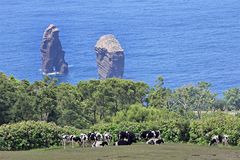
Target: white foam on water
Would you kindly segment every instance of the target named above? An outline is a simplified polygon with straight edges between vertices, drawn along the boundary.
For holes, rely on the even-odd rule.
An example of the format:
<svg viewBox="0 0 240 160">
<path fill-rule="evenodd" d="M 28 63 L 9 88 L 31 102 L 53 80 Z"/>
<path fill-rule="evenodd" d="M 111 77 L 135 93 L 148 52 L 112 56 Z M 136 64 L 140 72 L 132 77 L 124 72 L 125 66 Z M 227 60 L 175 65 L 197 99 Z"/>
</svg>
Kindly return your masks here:
<svg viewBox="0 0 240 160">
<path fill-rule="evenodd" d="M 60 75 L 60 72 L 55 72 L 47 73 L 43 72 L 43 75 L 49 76 L 54 75 Z"/>
<path fill-rule="evenodd" d="M 68 68 L 73 68 L 75 66 L 73 65 L 68 65 Z"/>
</svg>

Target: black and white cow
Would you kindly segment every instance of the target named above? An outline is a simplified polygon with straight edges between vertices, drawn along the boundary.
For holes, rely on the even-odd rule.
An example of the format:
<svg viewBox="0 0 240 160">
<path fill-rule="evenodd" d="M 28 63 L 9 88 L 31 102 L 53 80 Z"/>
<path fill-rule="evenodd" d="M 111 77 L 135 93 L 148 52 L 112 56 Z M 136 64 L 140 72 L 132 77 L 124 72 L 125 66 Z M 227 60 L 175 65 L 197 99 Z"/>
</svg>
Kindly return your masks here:
<svg viewBox="0 0 240 160">
<path fill-rule="evenodd" d="M 140 136 L 140 138 L 146 140 L 146 141 L 152 138 L 160 138 L 161 140 L 160 131 L 158 130 L 155 131 L 151 130 L 146 130 L 148 131 L 143 131 Z"/>
<path fill-rule="evenodd" d="M 96 141 L 92 144 L 92 147 L 103 147 L 107 145 L 109 145 L 109 143 L 105 141 L 100 140 L 99 142 L 98 140 Z"/>
<path fill-rule="evenodd" d="M 94 133 L 88 133 L 87 137 L 88 135 L 88 140 L 91 141 L 96 141 L 96 134 Z"/>
<path fill-rule="evenodd" d="M 107 142 L 109 144 L 110 144 L 112 139 L 112 135 L 108 132 L 104 132 L 103 135 L 103 140 Z"/>
<path fill-rule="evenodd" d="M 120 133 L 119 131 L 118 138 L 119 140 L 123 140 L 126 139 L 127 140 L 129 136 L 129 132 L 127 131 L 121 131 Z"/>
<path fill-rule="evenodd" d="M 74 148 L 74 144 L 76 143 L 80 144 L 81 140 L 82 139 L 78 136 L 72 135 L 63 135 L 62 138 L 62 142 L 65 150 L 66 144 L 71 143 L 72 144 L 72 148 Z"/>
<path fill-rule="evenodd" d="M 101 133 L 97 132 L 92 132 L 94 133 L 89 133 L 88 136 L 88 140 L 93 141 L 99 140 L 99 141 L 103 139 L 103 135 Z"/>
<path fill-rule="evenodd" d="M 71 142 L 72 142 L 71 137 L 71 135 L 62 135 L 62 144 L 65 150 L 66 144 L 67 144 Z"/>
<path fill-rule="evenodd" d="M 135 134 L 133 132 L 125 131 L 121 131 L 118 135 L 119 140 L 116 142 L 120 145 L 132 145 L 130 144 L 135 143 L 137 142 L 137 138 Z"/>
<path fill-rule="evenodd" d="M 96 140 L 99 141 L 103 140 L 103 135 L 101 133 L 97 132 L 96 133 Z"/>
<path fill-rule="evenodd" d="M 80 144 L 82 147 L 86 147 L 86 145 L 88 141 L 88 136 L 85 134 L 80 134 L 80 137 L 79 135 L 81 142 L 80 140 Z"/>
<path fill-rule="evenodd" d="M 228 135 L 214 135 L 211 139 L 209 144 L 210 146 L 213 145 L 221 144 L 226 145 L 228 144 Z"/>
<path fill-rule="evenodd" d="M 117 141 L 113 144 L 116 146 L 127 145 L 131 145 L 132 143 L 133 142 L 123 139 L 121 139 Z"/>
<path fill-rule="evenodd" d="M 161 134 L 160 130 L 155 130 L 155 138 L 161 138 Z"/>
<path fill-rule="evenodd" d="M 147 144 L 154 145 L 164 143 L 163 139 L 159 138 L 153 138 L 149 139 L 146 143 Z"/>
</svg>

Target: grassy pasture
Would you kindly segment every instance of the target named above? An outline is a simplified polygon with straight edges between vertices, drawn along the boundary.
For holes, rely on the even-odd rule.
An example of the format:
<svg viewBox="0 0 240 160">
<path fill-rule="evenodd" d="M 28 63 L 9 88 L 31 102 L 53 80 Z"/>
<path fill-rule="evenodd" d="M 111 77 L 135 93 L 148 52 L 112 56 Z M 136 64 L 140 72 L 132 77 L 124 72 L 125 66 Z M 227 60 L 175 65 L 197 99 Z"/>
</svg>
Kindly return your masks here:
<svg viewBox="0 0 240 160">
<path fill-rule="evenodd" d="M 222 147 L 216 146 L 212 147 L 206 146 L 202 146 L 190 144 L 166 144 L 154 146 L 143 144 L 135 144 L 130 146 L 110 146 L 102 148 L 78 148 L 80 147 L 71 148 L 69 145 L 65 150 L 62 148 L 40 149 L 28 151 L 4 151 L 0 152 L 0 160 L 240 160 L 240 147 Z"/>
</svg>

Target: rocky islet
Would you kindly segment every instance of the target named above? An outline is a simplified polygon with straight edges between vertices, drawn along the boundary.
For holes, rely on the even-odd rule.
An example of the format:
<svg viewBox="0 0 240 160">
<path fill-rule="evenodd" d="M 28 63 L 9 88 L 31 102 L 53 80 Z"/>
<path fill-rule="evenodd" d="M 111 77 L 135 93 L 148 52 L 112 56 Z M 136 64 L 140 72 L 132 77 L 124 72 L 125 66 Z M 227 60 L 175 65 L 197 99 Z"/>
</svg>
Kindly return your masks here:
<svg viewBox="0 0 240 160">
<path fill-rule="evenodd" d="M 97 42 L 95 46 L 96 58 L 98 70 L 98 73 L 99 79 L 103 79 L 115 77 L 118 78 L 122 78 L 124 73 L 124 51 L 121 46 L 119 42 L 115 37 L 114 35 L 108 34 L 110 35 L 105 35 L 101 37 L 100 38 Z"/>
<path fill-rule="evenodd" d="M 59 38 L 59 30 L 55 25 L 51 24 L 46 28 L 46 29 L 44 32 L 40 48 L 42 59 L 42 70 L 43 74 L 47 74 L 55 72 L 61 74 L 67 74 L 68 72 L 68 63 L 64 60 L 65 53 L 62 48 L 61 42 Z"/>
<path fill-rule="evenodd" d="M 119 42 L 114 35 L 110 34 L 109 35 L 105 35 L 101 37 L 97 42 L 95 46 L 96 58 L 99 79 L 103 79 L 115 77 L 118 78 L 122 78 L 124 71 L 124 51 L 121 46 Z M 61 42 L 59 38 L 59 30 L 54 24 L 50 24 L 44 32 L 42 40 L 40 49 L 42 58 L 42 70 L 43 74 L 49 74 L 54 72 L 60 74 L 68 74 L 68 63 L 64 60 L 65 53 L 62 48 Z"/>
</svg>

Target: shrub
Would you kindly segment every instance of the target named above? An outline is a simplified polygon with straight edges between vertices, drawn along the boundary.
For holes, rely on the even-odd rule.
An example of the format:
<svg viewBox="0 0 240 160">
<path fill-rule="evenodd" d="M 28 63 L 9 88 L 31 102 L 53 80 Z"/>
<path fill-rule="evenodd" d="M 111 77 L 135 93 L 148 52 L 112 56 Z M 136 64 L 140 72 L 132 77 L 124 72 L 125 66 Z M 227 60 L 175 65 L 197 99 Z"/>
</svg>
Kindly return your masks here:
<svg viewBox="0 0 240 160">
<path fill-rule="evenodd" d="M 61 135 L 67 133 L 77 133 L 78 131 L 72 127 L 71 128 L 67 127 L 63 128 L 59 127 L 53 123 L 40 122 L 39 120 L 38 122 L 32 121 L 26 121 L 17 123 L 13 124 L 5 125 L 0 126 L 0 150 L 27 150 L 35 148 L 43 148 L 58 145 L 62 144 L 61 143 Z"/>
<path fill-rule="evenodd" d="M 189 139 L 189 123 L 188 121 L 174 120 L 171 120 L 167 121 L 158 121 L 138 122 L 131 122 L 127 121 L 119 123 L 107 123 L 103 124 L 103 123 L 95 125 L 90 130 L 103 132 L 106 131 L 110 132 L 113 136 L 115 141 L 117 138 L 117 134 L 121 131 L 131 131 L 140 135 L 141 132 L 145 130 L 160 130 L 162 138 L 166 141 L 177 142 L 184 141 L 188 141 Z"/>
<path fill-rule="evenodd" d="M 116 134 L 120 131 L 125 130 L 132 131 L 138 133 L 139 133 L 145 130 L 160 130 L 162 138 L 166 141 L 177 142 L 185 142 L 189 140 L 189 120 L 186 118 L 174 112 L 172 112 L 165 108 L 161 109 L 158 109 L 150 107 L 148 108 L 144 107 L 140 104 L 134 104 L 136 105 L 131 105 L 128 110 L 125 110 L 117 112 L 116 116 L 112 118 L 112 123 L 104 124 L 98 124 L 92 127 L 92 129 L 97 130 L 106 130 L 114 134 Z"/>
<path fill-rule="evenodd" d="M 190 142 L 195 143 L 203 144 L 207 144 L 210 140 L 213 135 L 224 134 L 230 135 L 229 136 L 229 144 L 234 145 L 240 145 L 240 118 L 227 114 L 220 112 L 216 112 L 218 113 L 214 113 L 206 115 L 199 120 L 193 120 L 190 125 Z"/>
</svg>

